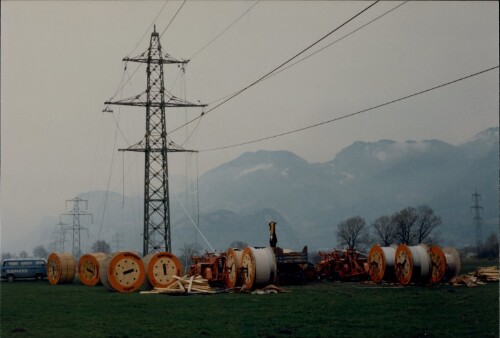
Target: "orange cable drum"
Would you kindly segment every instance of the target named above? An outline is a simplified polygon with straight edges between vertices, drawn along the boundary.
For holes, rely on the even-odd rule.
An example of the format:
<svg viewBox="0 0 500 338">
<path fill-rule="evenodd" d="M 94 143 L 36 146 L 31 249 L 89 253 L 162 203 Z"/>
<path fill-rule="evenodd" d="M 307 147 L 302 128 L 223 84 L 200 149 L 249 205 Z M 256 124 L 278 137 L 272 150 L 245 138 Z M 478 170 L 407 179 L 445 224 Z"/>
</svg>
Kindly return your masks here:
<svg viewBox="0 0 500 338">
<path fill-rule="evenodd" d="M 46 270 L 49 283 L 53 285 L 66 283 L 70 283 L 74 280 L 75 274 L 75 263 L 73 255 L 69 253 L 51 253 L 47 260 Z"/>
<path fill-rule="evenodd" d="M 226 287 L 231 289 L 237 286 L 241 283 L 239 279 L 240 277 L 241 261 L 243 253 L 243 250 L 235 248 L 229 248 L 227 252 L 225 264 L 225 272 L 226 270 L 225 281 Z"/>
<path fill-rule="evenodd" d="M 430 246 L 428 249 L 432 264 L 431 280 L 431 284 L 435 284 L 440 282 L 445 275 L 446 267 L 446 259 L 445 255 L 443 251 L 440 247 L 436 246 Z"/>
<path fill-rule="evenodd" d="M 425 284 L 430 282 L 431 274 L 431 259 L 429 254 L 425 245 L 409 246 L 402 244 L 397 247 L 395 258 L 395 263 L 396 277 L 402 285 L 407 285 L 412 282 L 417 283 L 423 283 Z"/>
<path fill-rule="evenodd" d="M 167 252 L 159 252 L 157 253 L 150 253 L 143 258 L 143 262 L 146 270 L 146 282 L 149 288 L 156 287 L 166 287 L 177 281 L 173 276 L 181 276 L 182 267 L 181 263 L 177 256 Z"/>
<path fill-rule="evenodd" d="M 378 283 L 383 280 L 387 281 L 391 281 L 395 279 L 395 265 L 394 261 L 396 249 L 393 247 L 382 247 L 377 244 L 375 244 L 371 249 L 368 255 L 368 273 L 371 280 Z"/>
<path fill-rule="evenodd" d="M 246 247 L 243 252 L 241 262 L 243 284 L 250 289 L 259 285 L 264 285 L 276 283 L 277 273 L 277 268 L 275 256 L 273 251 L 270 247 L 260 248 Z"/>
<path fill-rule="evenodd" d="M 105 253 L 102 253 L 89 253 L 84 255 L 79 259 L 78 266 L 78 275 L 80 280 L 84 285 L 91 286 L 97 285 L 99 283 L 100 269 L 103 263 L 107 256 Z"/>
<path fill-rule="evenodd" d="M 100 280 L 103 285 L 110 290 L 125 293 L 134 292 L 142 286 L 145 276 L 145 270 L 144 265 L 140 257 L 135 252 L 117 252 L 106 258 L 102 265 L 100 272 Z"/>
</svg>

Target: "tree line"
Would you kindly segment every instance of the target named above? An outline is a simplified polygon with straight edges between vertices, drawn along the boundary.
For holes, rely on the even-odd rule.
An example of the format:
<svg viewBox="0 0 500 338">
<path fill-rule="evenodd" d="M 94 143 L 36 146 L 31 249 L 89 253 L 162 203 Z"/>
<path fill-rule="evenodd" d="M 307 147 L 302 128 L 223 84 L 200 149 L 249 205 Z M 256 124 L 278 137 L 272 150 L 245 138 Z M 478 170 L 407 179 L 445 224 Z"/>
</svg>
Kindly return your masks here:
<svg viewBox="0 0 500 338">
<path fill-rule="evenodd" d="M 373 237 L 370 233 L 370 230 L 364 219 L 359 216 L 352 217 L 343 221 L 338 224 L 336 233 L 339 244 L 348 246 L 351 250 L 352 248 L 365 249 L 371 243 L 376 242 L 383 246 L 389 246 L 393 244 L 401 244 L 414 245 L 422 243 L 429 244 L 436 244 L 440 241 L 438 229 L 442 224 L 442 220 L 440 216 L 436 215 L 432 208 L 427 205 L 421 205 L 415 208 L 410 206 L 394 213 L 390 216 L 386 215 L 378 217 L 371 225 L 373 232 Z"/>
<path fill-rule="evenodd" d="M 442 225 L 442 218 L 436 214 L 430 206 L 424 204 L 417 207 L 407 207 L 390 215 L 381 216 L 371 223 L 372 235 L 370 232 L 370 228 L 362 217 L 357 216 L 346 219 L 338 224 L 336 233 L 338 242 L 341 245 L 347 246 L 351 249 L 355 248 L 361 251 L 366 251 L 369 245 L 376 242 L 382 246 L 389 246 L 395 244 L 399 244 L 416 245 L 421 243 L 428 244 L 439 244 L 440 240 L 440 234 L 439 229 Z M 499 246 L 498 235 L 493 232 L 480 247 L 476 248 L 477 258 L 496 258 L 499 254 Z"/>
</svg>

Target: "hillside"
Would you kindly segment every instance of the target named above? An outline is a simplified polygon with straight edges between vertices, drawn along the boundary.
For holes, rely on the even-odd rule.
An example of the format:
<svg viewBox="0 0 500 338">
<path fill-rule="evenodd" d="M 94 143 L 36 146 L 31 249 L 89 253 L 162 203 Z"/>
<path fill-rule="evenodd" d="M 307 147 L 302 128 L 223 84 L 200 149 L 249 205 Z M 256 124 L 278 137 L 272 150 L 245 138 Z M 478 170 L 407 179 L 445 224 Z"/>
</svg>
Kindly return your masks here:
<svg viewBox="0 0 500 338">
<path fill-rule="evenodd" d="M 199 180 L 200 228 L 210 243 L 218 250 L 225 250 L 231 242 L 239 240 L 255 246 L 268 245 L 268 223 L 272 218 L 278 222 L 279 246 L 301 249 L 304 244 L 313 249 L 330 248 L 336 245 L 335 235 L 336 225 L 345 218 L 360 215 L 370 224 L 379 216 L 388 215 L 408 206 L 430 205 L 443 220 L 441 231 L 442 243 L 460 247 L 473 243 L 475 230 L 472 225 L 471 195 L 476 189 L 482 196 L 481 204 L 484 208 L 483 238 L 498 230 L 498 177 L 499 169 L 498 156 L 499 128 L 489 128 L 463 144 L 453 145 L 437 140 L 397 142 L 383 139 L 374 143 L 356 142 L 339 152 L 334 159 L 325 163 L 310 163 L 288 151 L 266 151 L 248 152 L 202 175 Z M 142 251 L 142 197 L 124 197 L 117 193 L 110 193 L 105 204 L 105 191 L 82 193 L 80 197 L 89 200 L 89 212 L 94 213 L 94 224 L 85 224 L 89 229 L 89 236 L 82 235 L 82 239 L 88 248 L 98 235 L 112 244 L 112 249 L 120 248 Z M 197 242 L 208 248 L 185 213 L 179 199 L 171 197 L 173 251 L 179 253 L 184 243 Z M 43 220 L 38 230 L 43 242 L 50 243 L 52 231 L 59 220 L 55 217 Z M 196 206 L 190 205 L 190 217 L 197 223 Z M 113 242 L 118 232 L 120 242 Z M 186 196 L 177 190 L 177 196 Z"/>
</svg>

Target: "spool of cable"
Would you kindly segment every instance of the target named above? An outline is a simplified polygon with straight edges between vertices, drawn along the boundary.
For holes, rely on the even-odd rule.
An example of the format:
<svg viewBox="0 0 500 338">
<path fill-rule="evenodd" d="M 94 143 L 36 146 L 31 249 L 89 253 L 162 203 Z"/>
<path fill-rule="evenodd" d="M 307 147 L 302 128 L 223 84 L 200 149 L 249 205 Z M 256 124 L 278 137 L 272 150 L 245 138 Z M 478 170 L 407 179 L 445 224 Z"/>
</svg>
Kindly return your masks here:
<svg viewBox="0 0 500 338">
<path fill-rule="evenodd" d="M 454 248 L 452 247 L 444 247 L 443 250 L 446 260 L 446 267 L 444 277 L 444 279 L 449 280 L 454 277 L 459 275 L 461 270 L 461 265 L 459 252 Z"/>
<path fill-rule="evenodd" d="M 167 252 L 159 252 L 157 253 L 150 253 L 143 258 L 143 262 L 146 270 L 146 283 L 149 288 L 157 287 L 164 288 L 175 282 L 176 280 L 173 276 L 181 276 L 182 267 L 181 263 L 177 256 Z"/>
<path fill-rule="evenodd" d="M 69 253 L 57 253 L 53 252 L 48 256 L 46 268 L 47 276 L 49 283 L 53 285 L 60 284 L 69 283 L 73 282 L 75 275 L 75 261 L 73 255 Z"/>
<path fill-rule="evenodd" d="M 249 289 L 251 289 L 257 286 L 262 285 L 274 284 L 277 276 L 277 266 L 275 256 L 273 250 L 269 247 L 264 248 L 246 247 L 243 252 L 241 262 L 242 280 L 244 285 Z"/>
<path fill-rule="evenodd" d="M 107 257 L 103 263 L 100 273 L 100 281 L 105 287 L 112 291 L 117 291 L 123 293 L 128 293 L 136 290 L 141 287 L 145 277 L 145 270 L 143 262 L 137 254 L 133 252 L 117 252 Z"/>
<path fill-rule="evenodd" d="M 395 270 L 398 281 L 403 285 L 407 285 L 411 283 L 419 283 L 426 284 L 430 282 L 431 276 L 431 267 L 432 265 L 429 253 L 428 254 L 427 246 L 423 245 L 413 246 L 408 246 L 404 244 L 400 244 L 396 250 L 395 257 Z"/>
<path fill-rule="evenodd" d="M 382 247 L 377 244 L 375 244 L 371 249 L 368 255 L 368 273 L 371 280 L 378 283 L 383 280 L 388 281 L 392 281 L 396 280 L 395 275 L 395 255 L 396 249 L 393 247 Z"/>
<path fill-rule="evenodd" d="M 89 253 L 84 255 L 79 259 L 78 266 L 78 275 L 81 282 L 85 285 L 89 286 L 93 286 L 99 283 L 100 268 L 107 256 L 105 253 Z"/>
<path fill-rule="evenodd" d="M 443 251 L 440 247 L 436 246 L 429 246 L 428 250 L 431 260 L 431 284 L 435 284 L 440 282 L 445 274 L 446 266 L 446 260 L 445 255 Z"/>
<path fill-rule="evenodd" d="M 233 248 L 229 248 L 227 251 L 225 263 L 225 281 L 226 287 L 231 289 L 237 286 L 241 286 L 240 273 L 241 265 L 241 261 L 243 253 L 243 249 Z"/>
</svg>

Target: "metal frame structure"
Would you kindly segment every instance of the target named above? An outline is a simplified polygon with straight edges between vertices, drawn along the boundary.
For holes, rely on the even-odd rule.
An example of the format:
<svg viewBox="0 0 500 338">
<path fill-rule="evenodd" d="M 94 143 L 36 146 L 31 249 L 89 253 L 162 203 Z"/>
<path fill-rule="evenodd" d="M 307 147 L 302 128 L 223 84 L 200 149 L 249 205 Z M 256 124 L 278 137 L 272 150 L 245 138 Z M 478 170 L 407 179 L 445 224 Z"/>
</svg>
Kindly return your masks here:
<svg viewBox="0 0 500 338">
<path fill-rule="evenodd" d="M 476 190 L 474 194 L 472 194 L 472 199 L 474 203 L 474 205 L 470 208 L 474 210 L 473 225 L 475 228 L 475 233 L 476 249 L 479 253 L 480 248 L 482 245 L 482 218 L 480 214 L 484 209 L 483 207 L 479 205 L 479 201 L 481 200 L 481 196 Z"/>
<path fill-rule="evenodd" d="M 90 216 L 93 223 L 93 216 L 91 213 L 87 213 L 88 201 L 77 197 L 70 200 L 66 200 L 66 207 L 68 202 L 73 202 L 73 206 L 71 212 L 62 214 L 60 216 L 72 216 L 72 225 L 64 225 L 60 220 L 61 230 L 66 231 L 72 231 L 72 251 L 73 255 L 77 260 L 81 255 L 81 230 L 88 230 L 88 228 L 82 227 L 80 223 L 80 216 Z M 84 203 L 86 207 L 82 208 L 80 207 L 80 203 Z"/>
<path fill-rule="evenodd" d="M 134 145 L 120 151 L 145 152 L 144 204 L 143 254 L 144 256 L 152 252 L 171 251 L 170 214 L 167 152 L 194 152 L 196 151 L 183 149 L 172 142 L 167 142 L 165 107 L 205 107 L 205 104 L 195 104 L 173 96 L 165 90 L 163 64 L 180 64 L 185 65 L 189 61 L 176 59 L 167 54 L 163 54 L 160 40 L 160 36 L 155 27 L 151 35 L 149 48 L 137 57 L 132 58 L 126 57 L 122 61 L 143 63 L 147 64 L 147 87 L 145 91 L 136 96 L 116 101 L 106 101 L 106 105 L 110 104 L 146 107 L 146 133 L 144 139 Z"/>
</svg>

